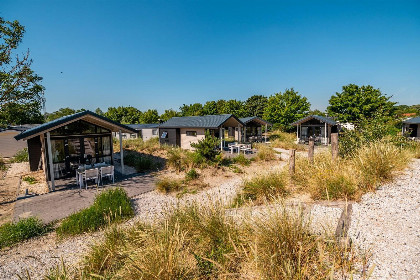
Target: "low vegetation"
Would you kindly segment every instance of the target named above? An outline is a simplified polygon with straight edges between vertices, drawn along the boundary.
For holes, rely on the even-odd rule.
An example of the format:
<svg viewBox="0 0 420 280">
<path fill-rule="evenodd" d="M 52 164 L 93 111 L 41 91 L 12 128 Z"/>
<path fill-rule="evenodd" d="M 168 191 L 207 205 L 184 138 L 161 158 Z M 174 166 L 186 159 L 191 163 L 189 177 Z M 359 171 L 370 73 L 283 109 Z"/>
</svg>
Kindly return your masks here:
<svg viewBox="0 0 420 280">
<path fill-rule="evenodd" d="M 276 154 L 275 150 L 271 147 L 267 145 L 263 144 L 258 144 L 260 145 L 256 145 L 257 151 L 256 159 L 262 161 L 270 161 L 276 159 Z"/>
<path fill-rule="evenodd" d="M 22 219 L 15 223 L 9 222 L 0 226 L 0 249 L 9 246 L 13 245 L 17 243 L 28 239 L 34 237 L 42 235 L 51 230 L 51 225 L 44 225 L 41 220 L 31 217 L 30 218 Z"/>
<path fill-rule="evenodd" d="M 3 158 L 0 156 L 0 171 L 2 171 L 6 170 L 6 164 Z"/>
<path fill-rule="evenodd" d="M 11 160 L 12 163 L 27 162 L 29 161 L 28 151 L 27 148 L 24 148 L 16 153 Z"/>
<path fill-rule="evenodd" d="M 284 197 L 288 194 L 287 187 L 288 181 L 286 173 L 276 172 L 270 172 L 263 174 L 259 174 L 244 182 L 242 186 L 242 190 L 237 196 L 234 201 L 234 206 L 236 207 L 241 206 L 245 203 L 249 201 L 257 204 L 261 204 L 268 201 L 271 201 L 279 197 Z"/>
<path fill-rule="evenodd" d="M 122 221 L 131 217 L 135 214 L 130 200 L 125 191 L 121 188 L 114 188 L 102 192 L 96 197 L 92 206 L 75 213 L 64 219 L 56 231 L 61 236 L 74 235 L 86 232 L 91 232 L 116 222 Z"/>
<path fill-rule="evenodd" d="M 182 180 L 164 177 L 161 177 L 156 183 L 156 187 L 158 191 L 165 193 L 169 193 L 179 191 L 184 188 L 183 182 Z"/>
<path fill-rule="evenodd" d="M 151 170 L 157 169 L 159 165 L 160 164 L 153 160 L 152 156 L 138 153 L 139 152 L 129 151 L 125 151 L 124 156 L 124 163 L 130 166 L 135 167 L 137 172 L 143 172 Z"/>
<path fill-rule="evenodd" d="M 57 268 L 48 275 L 49 279 L 115 279 L 285 279 L 324 279 L 330 276 L 347 276 L 353 273 L 355 265 L 362 260 L 351 247 L 343 247 L 332 239 L 314 235 L 309 231 L 309 226 L 299 214 L 291 214 L 284 210 L 276 210 L 257 222 L 235 223 L 232 216 L 226 216 L 224 208 L 219 205 L 201 207 L 194 205 L 186 207 L 174 209 L 164 221 L 153 225 L 140 223 L 125 229 L 114 227 L 107 232 L 105 240 L 92 248 L 80 267 L 68 268 Z"/>
<path fill-rule="evenodd" d="M 38 182 L 37 179 L 32 176 L 26 176 L 22 178 L 22 180 L 30 184 L 36 184 Z"/>
<path fill-rule="evenodd" d="M 305 150 L 305 146 L 303 145 L 296 144 L 296 134 L 284 132 L 280 130 L 276 130 L 272 132 L 271 131 L 270 138 L 271 146 L 275 148 L 280 148 L 288 150 L 291 149 L 295 149 L 301 151 Z"/>
</svg>

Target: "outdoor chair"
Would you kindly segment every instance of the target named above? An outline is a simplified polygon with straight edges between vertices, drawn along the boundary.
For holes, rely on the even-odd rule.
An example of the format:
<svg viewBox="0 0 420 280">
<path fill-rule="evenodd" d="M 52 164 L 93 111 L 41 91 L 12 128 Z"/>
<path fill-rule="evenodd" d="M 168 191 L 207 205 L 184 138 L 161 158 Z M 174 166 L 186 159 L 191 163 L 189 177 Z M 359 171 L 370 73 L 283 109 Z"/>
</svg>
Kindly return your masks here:
<svg viewBox="0 0 420 280">
<path fill-rule="evenodd" d="M 96 168 L 92 169 L 85 170 L 84 174 L 83 172 L 83 181 L 84 179 L 86 186 L 86 190 L 88 186 L 87 183 L 88 180 L 94 180 L 97 185 L 98 185 L 99 174 L 99 170 Z"/>
<path fill-rule="evenodd" d="M 103 184 L 103 178 L 108 178 L 110 181 L 112 177 L 112 181 L 114 184 L 114 166 L 107 166 L 105 167 L 101 167 L 100 170 L 100 178 L 102 186 Z"/>
</svg>

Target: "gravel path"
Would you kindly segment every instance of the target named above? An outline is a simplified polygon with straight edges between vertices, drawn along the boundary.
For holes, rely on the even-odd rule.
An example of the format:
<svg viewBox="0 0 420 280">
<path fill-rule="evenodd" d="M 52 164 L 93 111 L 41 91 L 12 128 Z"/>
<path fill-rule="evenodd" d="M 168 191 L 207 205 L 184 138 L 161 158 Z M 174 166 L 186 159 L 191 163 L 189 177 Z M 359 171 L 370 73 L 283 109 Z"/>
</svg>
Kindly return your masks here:
<svg viewBox="0 0 420 280">
<path fill-rule="evenodd" d="M 372 255 L 370 259 L 370 266 L 375 265 L 371 279 L 420 279 L 420 159 L 416 159 L 408 169 L 393 182 L 382 186 L 376 193 L 369 193 L 364 195 L 360 203 L 354 203 L 349 232 L 349 236 L 354 243 L 363 250 L 369 250 Z"/>
</svg>

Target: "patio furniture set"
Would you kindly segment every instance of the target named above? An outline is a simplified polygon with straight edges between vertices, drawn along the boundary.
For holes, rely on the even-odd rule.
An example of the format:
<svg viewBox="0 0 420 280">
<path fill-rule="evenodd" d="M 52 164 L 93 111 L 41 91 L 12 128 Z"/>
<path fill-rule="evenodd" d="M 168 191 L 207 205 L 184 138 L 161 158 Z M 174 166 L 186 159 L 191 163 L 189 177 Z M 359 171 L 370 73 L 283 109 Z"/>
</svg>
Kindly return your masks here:
<svg viewBox="0 0 420 280">
<path fill-rule="evenodd" d="M 245 155 L 247 153 L 249 152 L 252 153 L 255 151 L 252 148 L 251 144 L 239 144 L 236 142 L 235 142 L 233 143 L 228 144 L 228 148 L 229 148 L 231 154 L 233 154 L 234 151 L 238 153 L 239 155 L 240 151 L 243 151 Z"/>
<path fill-rule="evenodd" d="M 99 163 L 97 164 L 80 166 L 76 171 L 76 180 L 78 185 L 80 189 L 85 186 L 88 187 L 87 181 L 93 180 L 98 187 L 101 182 L 102 186 L 104 178 L 108 178 L 110 180 L 114 183 L 114 166 L 109 164 L 103 163 Z"/>
</svg>

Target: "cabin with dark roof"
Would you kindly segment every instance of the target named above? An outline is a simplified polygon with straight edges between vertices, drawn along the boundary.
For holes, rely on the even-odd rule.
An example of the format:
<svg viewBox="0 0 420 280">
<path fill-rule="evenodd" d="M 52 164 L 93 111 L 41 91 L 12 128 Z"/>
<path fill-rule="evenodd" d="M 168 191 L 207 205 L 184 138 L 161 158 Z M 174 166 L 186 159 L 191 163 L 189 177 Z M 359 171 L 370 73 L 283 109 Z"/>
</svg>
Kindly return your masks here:
<svg viewBox="0 0 420 280">
<path fill-rule="evenodd" d="M 42 169 L 44 170 L 47 181 L 51 181 L 51 190 L 55 190 L 54 180 L 56 179 L 75 176 L 75 171 L 79 165 L 101 163 L 113 164 L 112 132 L 127 133 L 136 133 L 135 129 L 118 123 L 90 111 L 83 111 L 78 113 L 60 118 L 24 131 L 14 137 L 17 140 L 26 140 L 28 148 L 30 170 L 34 171 Z M 124 174 L 123 150 L 121 148 L 121 169 Z M 120 145 L 122 140 L 120 136 Z"/>
<path fill-rule="evenodd" d="M 159 137 L 158 136 L 158 130 L 159 124 L 128 124 L 127 126 L 132 128 L 136 130 L 138 132 L 136 133 L 122 133 L 122 138 L 125 139 L 136 139 L 140 138 L 144 141 L 150 140 L 150 139 Z M 118 137 L 119 135 L 117 132 L 113 133 L 114 137 Z"/>
<path fill-rule="evenodd" d="M 229 131 L 234 131 L 231 136 L 234 141 L 241 142 L 243 123 L 238 118 L 231 114 L 224 114 L 222 115 L 190 116 L 184 117 L 174 117 L 159 125 L 159 135 L 160 143 L 173 146 L 178 146 L 184 149 L 188 149 L 192 150 L 191 143 L 196 143 L 200 140 L 204 139 L 206 130 L 213 136 L 221 139 L 221 149 L 226 146 L 226 139 L 229 138 Z"/>
<path fill-rule="evenodd" d="M 403 121 L 402 132 L 405 136 L 417 139 L 420 139 L 420 116 L 418 117 L 416 117 Z"/>
<path fill-rule="evenodd" d="M 254 116 L 252 117 L 241 118 L 239 119 L 244 125 L 244 130 L 243 137 L 242 141 L 247 143 L 250 142 L 267 142 L 267 135 L 268 127 L 273 125 L 271 123 L 258 117 Z M 264 125 L 265 127 L 265 135 L 263 139 L 263 136 L 262 129 Z"/>
<path fill-rule="evenodd" d="M 330 144 L 331 140 L 331 133 L 337 133 L 339 129 L 338 127 L 339 123 L 332 119 L 327 117 L 320 116 L 314 115 L 310 115 L 295 122 L 290 125 L 297 127 L 296 131 L 297 141 L 299 143 L 306 143 L 309 141 L 309 137 L 313 137 L 315 139 L 315 143 L 320 143 L 326 145 Z"/>
</svg>

